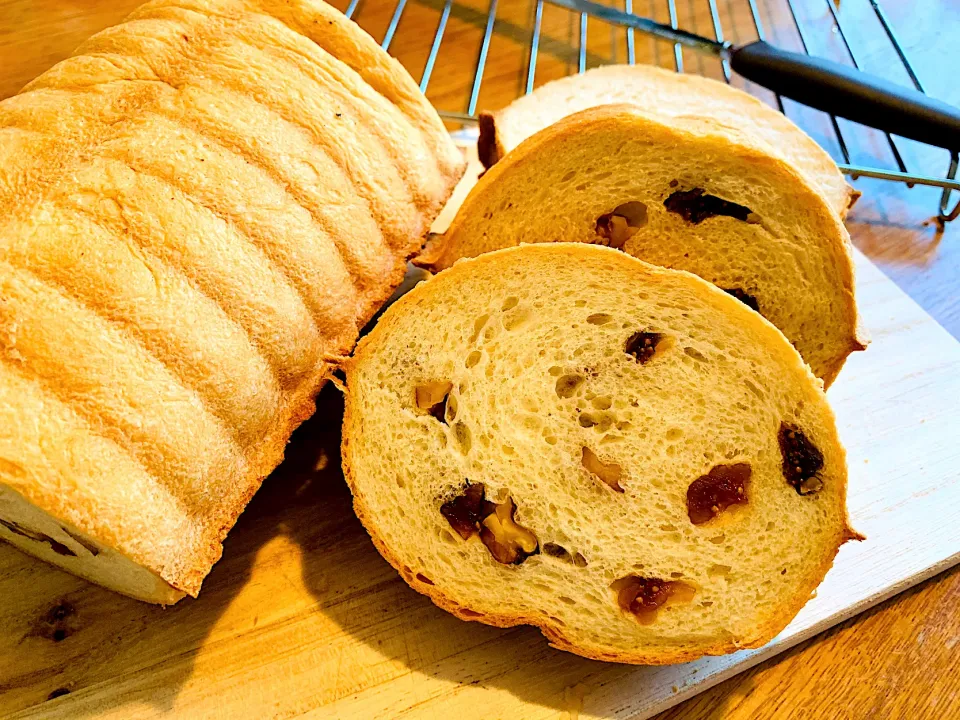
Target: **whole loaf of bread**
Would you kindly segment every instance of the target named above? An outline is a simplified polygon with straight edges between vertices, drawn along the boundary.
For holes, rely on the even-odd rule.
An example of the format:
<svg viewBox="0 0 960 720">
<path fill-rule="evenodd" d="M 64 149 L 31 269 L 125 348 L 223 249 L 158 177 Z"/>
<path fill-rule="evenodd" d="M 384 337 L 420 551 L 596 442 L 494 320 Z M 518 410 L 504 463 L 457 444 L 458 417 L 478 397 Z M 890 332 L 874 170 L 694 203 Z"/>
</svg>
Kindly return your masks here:
<svg viewBox="0 0 960 720">
<path fill-rule="evenodd" d="M 139 599 L 167 603 L 196 592 L 221 553 L 221 542 L 266 475 L 279 463 L 291 432 L 314 411 L 314 398 L 329 372 L 328 359 L 350 351 L 362 327 L 402 279 L 406 263 L 459 178 L 463 162 L 435 113 L 406 72 L 353 23 L 319 0 L 162 0 L 144 5 L 121 24 L 103 32 L 0 106 L 0 538 L 83 577 Z"/>
</svg>

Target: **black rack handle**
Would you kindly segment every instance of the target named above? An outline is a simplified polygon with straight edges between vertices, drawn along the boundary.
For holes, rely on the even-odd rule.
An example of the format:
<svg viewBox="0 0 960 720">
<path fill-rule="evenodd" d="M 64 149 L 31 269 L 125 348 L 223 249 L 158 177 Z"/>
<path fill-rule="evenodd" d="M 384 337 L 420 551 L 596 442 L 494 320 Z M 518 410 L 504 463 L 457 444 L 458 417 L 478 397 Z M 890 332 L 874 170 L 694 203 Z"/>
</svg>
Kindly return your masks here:
<svg viewBox="0 0 960 720">
<path fill-rule="evenodd" d="M 779 94 L 820 110 L 904 137 L 955 151 L 960 150 L 960 110 L 924 94 L 841 64 L 815 57 L 783 50 L 762 41 L 728 49 L 730 66 L 742 76 Z"/>
</svg>

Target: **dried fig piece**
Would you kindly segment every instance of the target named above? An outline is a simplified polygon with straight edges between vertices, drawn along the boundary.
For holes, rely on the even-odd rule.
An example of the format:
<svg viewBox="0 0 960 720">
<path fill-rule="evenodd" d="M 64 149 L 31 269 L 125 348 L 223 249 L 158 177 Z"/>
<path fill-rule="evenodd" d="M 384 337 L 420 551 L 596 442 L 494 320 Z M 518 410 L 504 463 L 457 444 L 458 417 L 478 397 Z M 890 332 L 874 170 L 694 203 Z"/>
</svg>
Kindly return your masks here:
<svg viewBox="0 0 960 720">
<path fill-rule="evenodd" d="M 796 491 L 800 495 L 811 495 L 822 489 L 823 483 L 819 476 L 824 464 L 823 455 L 798 427 L 781 421 L 778 437 L 782 458 L 782 471 L 786 480 Z"/>
<path fill-rule="evenodd" d="M 619 483 L 622 475 L 622 469 L 620 465 L 615 463 L 605 463 L 589 448 L 584 446 L 582 449 L 582 456 L 581 463 L 586 470 L 595 476 L 612 489 L 620 493 L 625 492 Z"/>
<path fill-rule="evenodd" d="M 665 208 L 670 212 L 680 215 L 684 220 L 692 224 L 698 224 L 709 218 L 716 216 L 727 216 L 749 223 L 752 212 L 749 208 L 720 198 L 712 195 L 705 194 L 705 190 L 701 188 L 694 188 L 687 191 L 677 190 L 670 194 L 663 203 Z"/>
<path fill-rule="evenodd" d="M 630 355 L 636 359 L 640 364 L 644 364 L 650 360 L 656 353 L 657 346 L 663 338 L 663 334 L 657 333 L 640 331 L 631 335 L 626 341 L 624 350 L 626 354 Z"/>
<path fill-rule="evenodd" d="M 634 575 L 629 575 L 612 583 L 610 587 L 615 593 L 618 606 L 626 613 L 632 614 L 640 624 L 649 625 L 655 621 L 659 608 L 666 605 L 690 602 L 695 595 L 696 589 L 692 584 L 679 580 L 667 581 L 657 578 L 647 578 Z"/>
<path fill-rule="evenodd" d="M 691 522 L 696 525 L 707 522 L 732 505 L 747 503 L 746 489 L 749 482 L 752 470 L 748 462 L 729 465 L 719 465 L 712 468 L 709 473 L 698 478 L 691 483 L 687 491 L 687 501 L 688 515 Z"/>
</svg>

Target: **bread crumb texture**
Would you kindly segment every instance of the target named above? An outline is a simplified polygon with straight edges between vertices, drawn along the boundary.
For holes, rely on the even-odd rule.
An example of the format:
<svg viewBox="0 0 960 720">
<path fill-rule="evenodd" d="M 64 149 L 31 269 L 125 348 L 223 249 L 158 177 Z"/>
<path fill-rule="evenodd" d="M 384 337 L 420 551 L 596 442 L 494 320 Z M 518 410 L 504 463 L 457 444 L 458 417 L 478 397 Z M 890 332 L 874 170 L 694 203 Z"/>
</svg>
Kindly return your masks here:
<svg viewBox="0 0 960 720">
<path fill-rule="evenodd" d="M 411 585 L 460 617 L 496 625 L 537 624 L 557 647 L 595 658 L 647 664 L 669 663 L 761 645 L 780 631 L 810 597 L 845 537 L 846 466 L 832 413 L 818 382 L 780 332 L 737 300 L 688 273 L 662 270 L 607 248 L 564 243 L 516 247 L 458 263 L 402 298 L 361 343 L 348 371 L 347 410 L 344 427 L 344 462 L 357 510 L 378 547 Z M 801 433 L 822 459 L 790 473 L 816 473 L 818 491 L 801 494 L 785 475 L 785 462 L 798 452 L 783 453 L 779 439 L 782 426 Z"/>
</svg>

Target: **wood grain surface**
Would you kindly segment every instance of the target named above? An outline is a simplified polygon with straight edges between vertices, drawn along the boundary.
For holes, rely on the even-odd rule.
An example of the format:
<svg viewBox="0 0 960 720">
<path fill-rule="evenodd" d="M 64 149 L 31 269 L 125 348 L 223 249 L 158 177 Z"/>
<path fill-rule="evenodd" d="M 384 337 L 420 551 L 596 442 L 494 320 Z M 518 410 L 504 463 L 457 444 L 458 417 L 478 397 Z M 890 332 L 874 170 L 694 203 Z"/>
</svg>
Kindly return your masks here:
<svg viewBox="0 0 960 720">
<path fill-rule="evenodd" d="M 297 702 L 284 704 L 284 717 L 330 706 L 332 689 L 348 698 L 352 688 L 371 687 L 404 666 L 447 683 L 473 681 L 442 673 L 416 640 L 425 633 L 440 640 L 439 654 L 483 640 L 514 653 L 510 661 L 539 664 L 549 651 L 536 633 L 526 629 L 501 631 L 455 621 L 410 592 L 397 592 L 395 574 L 376 554 L 349 512 L 347 494 L 337 475 L 333 431 L 310 427 L 332 446 L 294 444 L 296 453 L 263 489 L 227 541 L 224 558 L 207 581 L 200 599 L 166 610 L 139 605 L 52 570 L 3 547 L 0 556 L 0 715 L 110 682 L 118 687 L 113 715 L 124 718 L 128 707 L 174 710 L 179 689 L 206 676 L 217 679 L 226 709 L 231 690 L 269 679 L 241 671 L 246 658 L 255 667 L 271 647 L 300 647 L 283 680 Z M 939 718 L 960 716 L 960 569 L 943 574 L 663 714 L 661 718 Z M 856 186 L 865 193 L 848 222 L 854 242 L 878 266 L 955 337 L 960 337 L 960 223 L 941 231 L 930 221 L 940 194 L 933 189 L 862 180 Z M 119 20 L 139 3 L 128 0 L 0 0 L 0 98 L 10 94 L 75 48 L 85 37 Z M 948 68 L 957 66 L 960 5 L 949 1 L 923 3 L 923 12 L 906 0 L 882 2 L 929 93 L 960 105 L 960 86 Z M 428 96 L 442 111 L 465 112 L 490 5 L 484 0 L 452 2 L 445 38 L 429 83 Z M 500 1 L 476 107 L 496 109 L 525 88 L 535 3 Z M 906 82 L 866 0 L 841 0 L 838 14 L 862 68 Z M 535 84 L 577 70 L 579 23 L 566 12 L 547 6 L 543 12 Z M 445 0 L 408 0 L 390 49 L 419 80 Z M 844 60 L 844 50 L 824 1 L 796 2 L 812 52 Z M 883 135 L 839 121 L 854 163 L 894 168 L 891 150 Z M 626 32 L 590 20 L 586 58 L 588 65 L 629 60 Z M 720 0 L 714 3 L 729 39 L 746 42 L 756 36 L 745 0 Z M 800 42 L 782 3 L 759 1 L 769 39 L 788 48 Z M 938 175 L 946 169 L 947 153 L 898 139 L 897 146 L 911 170 Z M 838 158 L 838 142 L 824 116 L 787 102 L 787 113 Z M 490 717 L 496 717 L 504 693 L 538 697 L 547 692 L 523 674 L 507 675 L 489 689 Z M 383 38 L 396 5 L 390 0 L 369 0 L 360 3 L 356 19 L 379 40 Z M 679 0 L 680 25 L 712 34 L 708 0 Z M 673 67 L 673 47 L 636 36 L 632 44 L 636 60 Z M 379 579 L 366 591 L 383 602 L 354 603 L 357 588 L 341 563 L 350 558 L 354 572 Z M 369 655 L 347 667 L 330 661 L 347 639 L 361 640 Z M 584 688 L 573 683 L 552 706 L 575 718 L 583 704 Z M 720 78 L 720 65 L 683 53 L 684 69 Z M 667 19 L 666 1 L 633 0 L 634 11 Z M 399 612 L 405 620 L 366 637 L 377 613 Z M 301 685 L 315 667 L 329 669 L 330 683 Z M 324 414 L 336 414 L 337 395 L 326 391 Z M 260 583 L 265 571 L 283 582 Z M 494 668 L 502 657 L 480 654 Z M 585 661 L 570 659 L 566 671 Z M 84 715 L 104 710 L 90 705 Z"/>
</svg>

